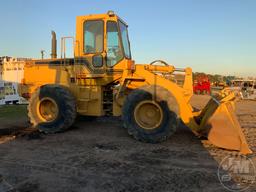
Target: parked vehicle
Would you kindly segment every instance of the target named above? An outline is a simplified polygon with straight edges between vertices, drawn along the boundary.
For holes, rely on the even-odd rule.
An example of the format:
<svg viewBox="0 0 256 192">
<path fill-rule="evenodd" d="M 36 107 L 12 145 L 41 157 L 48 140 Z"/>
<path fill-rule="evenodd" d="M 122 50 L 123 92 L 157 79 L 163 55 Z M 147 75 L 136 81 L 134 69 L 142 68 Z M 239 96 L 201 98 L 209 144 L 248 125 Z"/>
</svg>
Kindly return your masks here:
<svg viewBox="0 0 256 192">
<path fill-rule="evenodd" d="M 239 79 L 231 81 L 231 85 L 230 89 L 234 91 L 239 98 L 246 100 L 246 99 L 255 100 L 256 98 L 256 80 L 242 80 Z"/>
<path fill-rule="evenodd" d="M 207 75 L 201 75 L 203 76 L 198 76 L 194 82 L 193 89 L 195 94 L 201 94 L 205 95 L 206 94 L 210 95 L 211 93 L 211 83 Z"/>
</svg>

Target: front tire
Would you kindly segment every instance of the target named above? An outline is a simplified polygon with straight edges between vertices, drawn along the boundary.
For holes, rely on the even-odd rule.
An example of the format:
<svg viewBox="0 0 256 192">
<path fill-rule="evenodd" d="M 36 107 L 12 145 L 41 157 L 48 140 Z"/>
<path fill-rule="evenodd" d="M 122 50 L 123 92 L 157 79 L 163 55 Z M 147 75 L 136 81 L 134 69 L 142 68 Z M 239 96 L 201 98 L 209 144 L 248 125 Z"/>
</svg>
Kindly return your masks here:
<svg viewBox="0 0 256 192">
<path fill-rule="evenodd" d="M 30 100 L 28 107 L 28 114 L 30 121 L 34 127 L 45 133 L 53 133 L 62 132 L 68 129 L 74 122 L 76 118 L 76 102 L 74 96 L 67 89 L 62 86 L 56 85 L 44 85 L 36 90 L 33 94 Z"/>
<path fill-rule="evenodd" d="M 124 125 L 127 129 L 129 134 L 139 141 L 151 143 L 158 143 L 167 140 L 176 130 L 178 124 L 178 120 L 177 116 L 178 112 L 178 106 L 173 96 L 166 90 L 161 87 L 157 86 L 155 87 L 151 86 L 147 86 L 140 89 L 137 89 L 128 95 L 123 108 L 123 119 Z M 158 94 L 154 94 L 155 91 Z"/>
</svg>

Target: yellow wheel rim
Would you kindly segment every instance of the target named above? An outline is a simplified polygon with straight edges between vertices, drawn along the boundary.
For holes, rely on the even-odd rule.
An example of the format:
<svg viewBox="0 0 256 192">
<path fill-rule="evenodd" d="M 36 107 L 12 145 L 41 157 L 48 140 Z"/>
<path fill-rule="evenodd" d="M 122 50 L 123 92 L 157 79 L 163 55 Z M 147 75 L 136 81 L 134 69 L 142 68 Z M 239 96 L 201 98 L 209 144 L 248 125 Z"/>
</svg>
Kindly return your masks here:
<svg viewBox="0 0 256 192">
<path fill-rule="evenodd" d="M 160 126 L 162 122 L 163 118 L 163 113 L 162 109 L 159 104 L 153 101 L 141 101 L 136 107 L 134 113 L 135 120 L 137 124 L 141 127 L 145 129 L 151 130 L 156 128 Z"/>
<path fill-rule="evenodd" d="M 51 122 L 53 121 L 57 118 L 59 111 L 57 103 L 52 99 L 47 97 L 48 98 L 44 98 L 41 100 L 40 101 L 37 108 L 37 112 L 41 120 L 45 122 Z"/>
</svg>

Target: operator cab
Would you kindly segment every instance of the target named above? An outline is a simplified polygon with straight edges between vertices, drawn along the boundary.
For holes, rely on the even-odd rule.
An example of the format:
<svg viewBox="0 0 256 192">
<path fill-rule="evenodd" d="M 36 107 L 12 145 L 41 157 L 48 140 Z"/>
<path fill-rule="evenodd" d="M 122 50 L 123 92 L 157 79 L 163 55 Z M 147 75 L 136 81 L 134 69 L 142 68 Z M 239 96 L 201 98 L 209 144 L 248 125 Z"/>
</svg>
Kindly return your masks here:
<svg viewBox="0 0 256 192">
<path fill-rule="evenodd" d="M 77 17 L 77 26 L 76 47 L 75 56 L 81 58 L 86 58 L 90 66 L 95 69 L 112 68 L 116 66 L 120 66 L 120 70 L 127 62 L 131 61 L 131 57 L 130 44 L 128 36 L 128 25 L 123 21 L 116 15 L 111 10 L 106 14 L 97 15 L 81 16 Z"/>
</svg>

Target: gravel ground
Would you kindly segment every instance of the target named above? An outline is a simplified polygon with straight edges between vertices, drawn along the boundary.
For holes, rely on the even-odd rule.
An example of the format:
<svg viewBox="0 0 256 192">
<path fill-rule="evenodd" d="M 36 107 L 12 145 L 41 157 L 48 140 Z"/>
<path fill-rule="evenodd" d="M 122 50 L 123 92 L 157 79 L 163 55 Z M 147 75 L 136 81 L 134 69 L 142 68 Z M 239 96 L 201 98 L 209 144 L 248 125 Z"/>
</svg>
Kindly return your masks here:
<svg viewBox="0 0 256 192">
<path fill-rule="evenodd" d="M 14 188 L 21 192 L 67 192 L 104 191 L 108 192 L 118 191 L 122 192 L 143 191 L 203 191 L 212 192 L 227 191 L 220 182 L 217 174 L 220 163 L 227 155 L 238 158 L 237 153 L 218 149 L 199 139 L 191 133 L 189 129 L 181 126 L 173 136 L 166 142 L 159 144 L 147 144 L 136 141 L 128 135 L 126 131 L 122 126 L 122 122 L 117 118 L 99 118 L 93 121 L 79 119 L 76 123 L 70 130 L 64 133 L 48 135 L 40 134 L 28 131 L 18 136 L 10 135 L 0 136 L 0 173 L 0 192 L 4 192 L 8 189 Z M 256 124 L 256 102 L 250 101 L 245 101 L 237 103 L 237 115 L 252 149 L 256 147 L 254 140 Z M 202 108 L 209 98 L 206 96 L 197 96 L 192 99 L 193 107 Z M 239 182 L 233 180 L 231 184 L 243 186 L 249 186 L 249 183 Z M 7 123 L 9 127 L 15 127 L 15 120 Z M 247 191 L 256 191 L 256 186 L 253 184 Z M 27 121 L 25 117 L 18 125 L 25 125 Z M 2 123 L 0 128 L 8 128 L 6 124 Z M 253 154 L 250 158 L 256 163 Z"/>
</svg>

